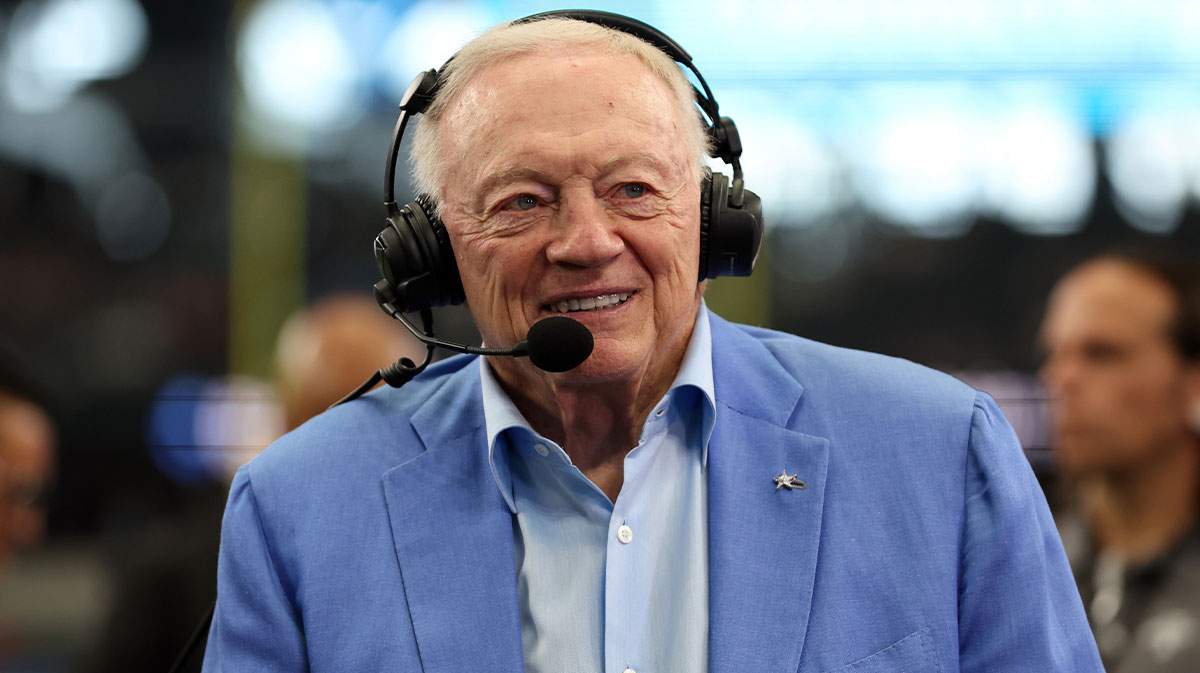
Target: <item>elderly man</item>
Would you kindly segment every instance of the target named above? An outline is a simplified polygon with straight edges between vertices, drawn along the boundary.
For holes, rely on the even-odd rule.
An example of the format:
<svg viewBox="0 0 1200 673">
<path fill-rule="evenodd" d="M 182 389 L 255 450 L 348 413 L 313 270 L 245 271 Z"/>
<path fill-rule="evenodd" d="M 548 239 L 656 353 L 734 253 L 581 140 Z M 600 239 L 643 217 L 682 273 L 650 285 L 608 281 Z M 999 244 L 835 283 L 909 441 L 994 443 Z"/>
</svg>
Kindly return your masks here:
<svg viewBox="0 0 1200 673">
<path fill-rule="evenodd" d="M 700 268 L 705 136 L 681 71 L 654 45 L 588 21 L 547 18 L 498 26 L 468 45 L 441 71 L 442 85 L 420 121 L 413 151 L 417 183 L 438 207 L 472 315 L 489 347 L 509 348 L 544 318 L 570 314 L 594 334 L 595 351 L 576 369 L 551 374 L 522 359 L 455 357 L 436 364 L 399 391 L 383 390 L 337 408 L 287 436 L 240 472 L 232 487 L 223 535 L 217 611 L 205 660 L 208 671 L 727 671 L 1099 671 L 1099 661 L 1049 513 L 1015 439 L 992 401 L 945 376 L 896 360 L 828 347 L 775 332 L 729 324 L 704 309 Z"/>
<path fill-rule="evenodd" d="M 1200 658 L 1200 282 L 1200 273 L 1193 264 L 1140 252 L 1110 254 L 1089 261 L 1068 274 L 1053 291 L 1043 326 L 1042 339 L 1047 356 L 1042 374 L 1053 399 L 1056 462 L 1074 492 L 1075 509 L 1060 516 L 1063 537 L 1106 665 L 1111 673 L 1169 673 L 1195 670 Z"/>
</svg>

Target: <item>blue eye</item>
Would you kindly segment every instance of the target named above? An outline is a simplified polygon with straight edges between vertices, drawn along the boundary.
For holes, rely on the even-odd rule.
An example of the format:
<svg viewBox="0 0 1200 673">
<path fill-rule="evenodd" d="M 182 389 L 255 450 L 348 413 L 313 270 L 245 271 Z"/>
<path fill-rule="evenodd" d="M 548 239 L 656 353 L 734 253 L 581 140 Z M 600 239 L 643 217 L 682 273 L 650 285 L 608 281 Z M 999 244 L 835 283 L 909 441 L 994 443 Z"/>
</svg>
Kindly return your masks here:
<svg viewBox="0 0 1200 673">
<path fill-rule="evenodd" d="M 514 199 L 514 203 L 519 210 L 530 210 L 537 206 L 537 198 L 530 194 L 522 194 Z"/>
<path fill-rule="evenodd" d="M 645 195 L 646 191 L 646 185 L 639 183 L 630 183 L 622 186 L 622 192 L 625 197 L 632 199 L 638 199 Z"/>
</svg>

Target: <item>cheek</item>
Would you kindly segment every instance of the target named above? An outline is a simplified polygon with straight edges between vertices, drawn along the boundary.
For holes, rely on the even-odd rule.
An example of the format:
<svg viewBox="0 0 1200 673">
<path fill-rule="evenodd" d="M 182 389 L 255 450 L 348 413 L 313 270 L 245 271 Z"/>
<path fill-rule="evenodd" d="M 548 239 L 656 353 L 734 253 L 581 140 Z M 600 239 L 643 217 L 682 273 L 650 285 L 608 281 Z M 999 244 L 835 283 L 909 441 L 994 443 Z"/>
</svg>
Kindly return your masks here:
<svg viewBox="0 0 1200 673">
<path fill-rule="evenodd" d="M 477 281 L 484 278 L 491 272 L 495 261 L 494 256 L 494 241 L 483 236 L 477 228 L 469 224 L 466 225 L 447 226 L 449 236 L 459 270 L 465 284 L 471 281 Z"/>
<path fill-rule="evenodd" d="M 1097 382 L 1089 393 L 1081 394 L 1081 403 L 1076 409 L 1075 420 L 1081 421 L 1083 436 L 1079 438 L 1085 446 L 1078 450 L 1109 457 L 1113 460 L 1135 458 L 1174 432 L 1180 416 L 1176 398 L 1172 396 L 1164 382 L 1142 377 Z"/>
<path fill-rule="evenodd" d="M 699 264 L 699 209 L 689 204 L 689 207 L 674 211 L 668 222 L 664 223 L 661 229 L 649 233 L 642 249 L 647 251 L 647 262 L 653 274 L 662 278 L 671 280 L 673 285 L 678 284 L 680 290 L 685 290 L 690 293 L 697 281 Z"/>
<path fill-rule="evenodd" d="M 1119 391 L 1116 397 L 1117 406 L 1123 407 L 1127 413 L 1143 416 L 1147 414 L 1158 415 L 1168 414 L 1178 408 L 1180 388 L 1169 372 L 1153 366 L 1146 366 L 1138 370 L 1132 371 L 1118 383 Z"/>
<path fill-rule="evenodd" d="M 493 291 L 488 287 L 493 283 L 495 272 L 488 257 L 481 253 L 478 241 L 452 234 L 450 236 L 459 276 L 464 290 L 466 305 L 473 313 L 490 305 L 489 298 Z"/>
<path fill-rule="evenodd" d="M 462 252 L 456 247 L 456 256 L 468 303 L 476 310 L 496 310 L 498 306 L 520 303 L 523 297 L 522 292 L 532 280 L 538 266 L 536 261 L 537 249 L 532 243 L 526 244 L 508 238 L 500 239 L 477 239 L 464 241 Z M 508 312 L 511 308 L 502 309 Z"/>
</svg>

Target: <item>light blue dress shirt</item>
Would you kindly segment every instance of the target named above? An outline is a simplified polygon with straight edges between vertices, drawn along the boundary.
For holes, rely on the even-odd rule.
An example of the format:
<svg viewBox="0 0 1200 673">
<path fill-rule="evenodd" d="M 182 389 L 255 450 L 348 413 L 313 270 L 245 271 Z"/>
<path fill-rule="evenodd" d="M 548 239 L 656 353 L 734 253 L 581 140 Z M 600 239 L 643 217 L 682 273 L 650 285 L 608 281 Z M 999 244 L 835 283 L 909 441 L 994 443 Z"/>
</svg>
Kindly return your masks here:
<svg viewBox="0 0 1200 673">
<path fill-rule="evenodd" d="M 624 481 L 615 503 L 577 469 L 560 446 L 535 432 L 501 388 L 481 358 L 483 402 L 491 468 L 500 491 L 515 516 L 514 537 L 523 649 L 527 673 L 705 673 L 708 669 L 708 546 L 706 469 L 708 444 L 715 418 L 711 336 L 708 315 L 702 305 L 678 375 L 645 422 L 638 444 L 630 449 L 624 461 Z"/>
</svg>

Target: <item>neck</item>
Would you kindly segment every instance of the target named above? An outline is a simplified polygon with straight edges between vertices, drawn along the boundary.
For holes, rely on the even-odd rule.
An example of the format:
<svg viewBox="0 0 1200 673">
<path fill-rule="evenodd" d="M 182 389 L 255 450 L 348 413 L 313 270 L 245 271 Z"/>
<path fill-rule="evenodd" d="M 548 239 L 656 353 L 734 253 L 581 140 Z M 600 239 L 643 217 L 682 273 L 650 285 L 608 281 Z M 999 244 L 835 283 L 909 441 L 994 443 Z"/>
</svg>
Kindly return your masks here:
<svg viewBox="0 0 1200 673">
<path fill-rule="evenodd" d="M 1083 476 L 1080 481 L 1081 496 L 1099 547 L 1131 563 L 1148 561 L 1162 553 L 1178 540 L 1195 524 L 1200 490 L 1200 442 L 1188 437 L 1180 445 L 1162 453 L 1154 460 L 1129 468 Z"/>
</svg>

